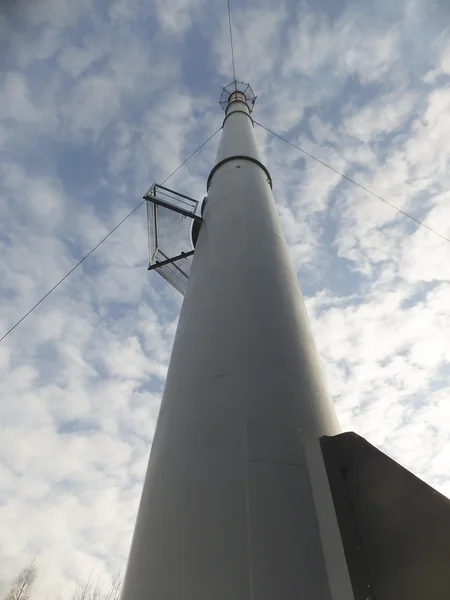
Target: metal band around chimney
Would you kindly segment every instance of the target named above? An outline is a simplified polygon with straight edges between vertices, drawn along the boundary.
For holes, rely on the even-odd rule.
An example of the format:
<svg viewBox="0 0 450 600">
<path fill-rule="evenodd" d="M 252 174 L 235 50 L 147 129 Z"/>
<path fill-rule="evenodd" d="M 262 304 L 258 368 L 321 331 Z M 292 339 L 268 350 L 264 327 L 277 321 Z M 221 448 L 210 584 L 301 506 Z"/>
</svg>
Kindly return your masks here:
<svg viewBox="0 0 450 600">
<path fill-rule="evenodd" d="M 248 109 L 250 112 L 250 108 L 246 100 L 240 99 L 241 98 L 237 99 L 229 100 L 227 105 L 226 112 L 227 115 L 232 113 L 227 112 L 231 106 L 236 103 L 241 103 L 245 105 Z M 231 111 L 234 112 L 238 112 L 236 111 Z"/>
<path fill-rule="evenodd" d="M 227 119 L 233 115 L 240 113 L 244 114 L 248 117 L 249 117 L 252 123 L 252 126 L 254 126 L 254 121 L 250 114 L 246 111 L 242 110 L 236 110 L 226 114 L 225 118 L 224 118 L 222 127 L 224 126 Z"/>
<path fill-rule="evenodd" d="M 269 172 L 265 166 L 259 161 L 251 156 L 243 155 L 235 155 L 227 157 L 215 165 L 209 175 L 207 183 L 207 189 L 209 190 L 210 185 L 212 180 L 212 178 L 215 173 L 221 166 L 230 161 L 235 160 L 244 160 L 252 162 L 256 164 L 263 170 L 267 177 L 268 183 L 272 189 L 272 181 L 271 176 Z"/>
</svg>

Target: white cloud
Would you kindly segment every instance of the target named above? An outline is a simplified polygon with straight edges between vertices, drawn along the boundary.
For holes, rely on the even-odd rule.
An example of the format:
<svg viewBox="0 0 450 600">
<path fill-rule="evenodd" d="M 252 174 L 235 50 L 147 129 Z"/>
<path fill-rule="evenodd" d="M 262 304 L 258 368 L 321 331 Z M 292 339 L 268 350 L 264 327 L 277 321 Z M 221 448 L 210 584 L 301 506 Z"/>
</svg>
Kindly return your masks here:
<svg viewBox="0 0 450 600">
<path fill-rule="evenodd" d="M 353 136 L 364 142 L 374 141 L 381 135 L 392 134 L 399 130 L 412 115 L 418 98 L 410 89 L 404 92 L 399 91 L 388 93 L 377 98 L 376 102 L 372 102 L 363 108 L 353 108 L 352 112 L 343 123 L 343 128 L 348 134 Z"/>
<path fill-rule="evenodd" d="M 87 11 L 92 10 L 92 8 L 90 0 L 81 0 L 75 4 L 69 0 L 38 0 L 32 3 L 23 2 L 21 17 L 32 25 L 37 25 L 50 24 L 60 29 L 75 25 L 79 18 Z"/>
<path fill-rule="evenodd" d="M 67 113 L 70 115 L 74 128 L 78 129 L 91 131 L 95 129 L 101 129 L 107 126 L 112 120 L 119 109 L 121 103 L 120 94 L 116 82 L 112 77 L 105 75 L 96 75 L 92 74 L 87 76 L 80 81 L 75 88 L 75 92 L 67 108 Z"/>
<path fill-rule="evenodd" d="M 163 0 L 155 0 L 156 17 L 160 26 L 169 34 L 173 33 L 180 34 L 186 31 L 190 27 L 198 12 L 204 4 L 204 0 L 174 0 L 168 3 Z"/>
<path fill-rule="evenodd" d="M 66 198 L 60 182 L 58 180 L 45 176 L 40 176 L 32 177 L 20 166 L 14 163 L 7 163 L 2 165 L 1 169 L 1 173 L 4 186 L 10 196 L 10 200 L 26 197 L 28 210 L 26 214 L 26 219 L 39 225 L 42 232 L 52 230 L 60 224 L 63 217 L 66 202 Z"/>
<path fill-rule="evenodd" d="M 450 50 L 448 46 L 449 40 L 449 30 L 447 29 L 440 34 L 435 42 L 437 46 L 437 58 L 435 68 L 431 69 L 424 77 L 424 81 L 431 84 L 435 83 L 438 78 L 443 75 L 450 75 Z"/>
<path fill-rule="evenodd" d="M 382 80 L 392 70 L 399 58 L 398 46 L 399 34 L 396 27 L 386 31 L 381 28 L 369 28 L 366 23 L 362 24 L 359 19 L 343 23 L 338 35 L 339 43 L 338 48 L 343 50 L 343 54 L 338 55 L 337 62 L 348 73 L 357 75 L 362 83 L 371 83 Z"/>
<path fill-rule="evenodd" d="M 400 37 L 397 26 L 386 27 L 386 22 L 380 19 L 371 20 L 363 6 L 353 3 L 349 3 L 339 18 L 334 21 L 324 14 L 299 4 L 296 26 L 289 31 L 289 48 L 283 66 L 284 73 L 289 76 L 300 74 L 316 78 L 321 69 L 327 68 L 328 82 L 330 86 L 334 86 L 333 79 L 356 75 L 362 84 L 375 82 L 386 76 L 394 67 L 399 58 L 398 44 Z"/>
<path fill-rule="evenodd" d="M 55 54 L 61 43 L 60 33 L 52 27 L 45 27 L 35 38 L 24 44 L 18 35 L 15 36 L 14 41 L 13 50 L 18 66 L 23 69 L 27 67 L 36 61 L 44 61 L 49 59 Z"/>
<path fill-rule="evenodd" d="M 58 58 L 59 65 L 73 77 L 77 77 L 85 71 L 102 56 L 102 48 L 93 42 L 87 47 L 67 46 L 63 49 Z"/>
<path fill-rule="evenodd" d="M 73 3 L 42 0 L 30 4 L 11 25 L 10 47 L 19 51 L 7 54 L 0 96 L 1 213 L 0 326 L 5 331 L 138 203 L 149 185 L 164 178 L 221 124 L 214 94 L 231 76 L 226 7 L 185 0 L 167 5 L 130 0 Z M 0 553 L 0 594 L 29 558 L 39 554 L 39 576 L 35 597 L 67 596 L 77 580 L 87 578 L 92 569 L 109 581 L 125 564 L 181 300 L 155 273 L 147 273 L 146 214 L 142 207 L 0 345 L 0 517 L 8 543 Z M 442 491 L 450 495 L 448 450 L 449 299 L 449 244 L 258 128 L 256 133 L 272 177 L 278 207 L 294 263 L 308 296 L 309 313 L 343 428 L 355 430 Z M 424 2 L 386 2 L 349 3 L 326 14 L 315 5 L 267 2 L 262 5 L 232 3 L 238 76 L 251 81 L 259 97 L 254 117 L 449 237 L 449 139 L 448 30 L 429 15 Z M 214 155 L 215 139 L 169 182 L 175 188 L 201 199 Z M 421 52 L 411 50 L 411 39 L 421 47 Z M 186 63 L 199 72 L 181 70 Z"/>
<path fill-rule="evenodd" d="M 251 81 L 253 86 L 258 87 L 262 78 L 270 75 L 278 62 L 281 49 L 281 30 L 286 18 L 286 14 L 283 3 L 275 7 L 258 6 L 236 7 L 232 14 L 234 51 L 236 68 L 236 75 L 238 80 Z M 232 81 L 232 66 L 230 50 L 229 25 L 225 7 L 224 8 L 219 37 L 215 35 L 214 48 L 219 62 L 218 67 L 224 76 Z M 263 60 L 261 60 L 261 51 L 269 47 L 271 51 L 266 53 Z"/>
<path fill-rule="evenodd" d="M 30 91 L 25 77 L 20 72 L 7 72 L 6 74 L 3 88 L 0 93 L 0 107 L 3 117 L 14 119 L 18 121 L 33 122 L 39 120 L 39 114 L 30 99 Z"/>
</svg>

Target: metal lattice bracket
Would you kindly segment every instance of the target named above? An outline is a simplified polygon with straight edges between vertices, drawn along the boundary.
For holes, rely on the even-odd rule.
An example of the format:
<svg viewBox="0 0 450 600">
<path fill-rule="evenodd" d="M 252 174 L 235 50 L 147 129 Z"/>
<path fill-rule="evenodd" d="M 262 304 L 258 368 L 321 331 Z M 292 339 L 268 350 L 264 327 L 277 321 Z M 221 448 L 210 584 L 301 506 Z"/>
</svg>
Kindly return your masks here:
<svg viewBox="0 0 450 600">
<path fill-rule="evenodd" d="M 252 111 L 257 97 L 254 92 L 250 85 L 250 84 L 243 82 L 235 80 L 226 86 L 222 88 L 222 92 L 219 103 L 225 111 L 227 106 L 231 95 L 235 92 L 240 92 L 244 95 L 251 112 Z"/>
<path fill-rule="evenodd" d="M 186 290 L 196 242 L 202 220 L 201 212 L 205 202 L 199 202 L 191 198 L 160 185 L 154 184 L 143 197 L 147 202 L 147 216 L 149 251 L 149 270 L 155 270 L 175 288 L 184 295 Z"/>
</svg>

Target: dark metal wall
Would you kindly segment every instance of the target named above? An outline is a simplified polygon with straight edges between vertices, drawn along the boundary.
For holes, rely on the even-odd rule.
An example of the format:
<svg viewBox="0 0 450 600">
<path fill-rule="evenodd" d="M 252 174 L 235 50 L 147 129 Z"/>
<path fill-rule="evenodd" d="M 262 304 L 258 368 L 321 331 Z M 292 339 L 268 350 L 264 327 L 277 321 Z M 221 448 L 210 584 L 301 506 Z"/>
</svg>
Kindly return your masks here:
<svg viewBox="0 0 450 600">
<path fill-rule="evenodd" d="M 321 444 L 343 542 L 354 593 L 355 600 L 450 600 L 450 501 L 363 439 L 354 433 L 345 433 L 337 436 L 321 438 Z"/>
</svg>

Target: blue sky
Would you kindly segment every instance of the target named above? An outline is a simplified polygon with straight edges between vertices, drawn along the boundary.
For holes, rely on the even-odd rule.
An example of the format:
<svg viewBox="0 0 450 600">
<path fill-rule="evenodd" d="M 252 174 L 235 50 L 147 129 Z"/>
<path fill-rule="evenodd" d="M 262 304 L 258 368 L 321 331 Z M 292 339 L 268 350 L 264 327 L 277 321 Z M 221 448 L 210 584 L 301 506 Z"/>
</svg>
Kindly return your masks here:
<svg viewBox="0 0 450 600">
<path fill-rule="evenodd" d="M 121 1 L 20 0 L 7 8 L 0 3 L 0 156 L 0 329 L 5 332 L 44 293 L 133 208 L 152 183 L 163 179 L 221 125 L 220 90 L 231 78 L 226 2 L 221 0 Z M 145 211 L 141 209 L 0 345 L 0 515 L 3 542 L 0 546 L 0 592 L 36 552 L 40 562 L 35 598 L 64 597 L 93 570 L 107 580 L 125 566 L 181 299 L 159 276 L 148 273 Z M 450 497 L 450 409 L 448 387 L 450 372 L 450 245 L 259 128 L 257 132 L 263 155 L 272 176 L 279 214 L 302 287 L 327 378 L 343 428 L 356 431 Z M 233 0 L 233 15 L 237 77 L 250 82 L 258 96 L 255 118 L 450 237 L 450 11 L 445 2 L 425 0 L 310 2 Z M 202 199 L 218 142 L 217 136 L 169 182 L 174 189 Z"/>
</svg>

